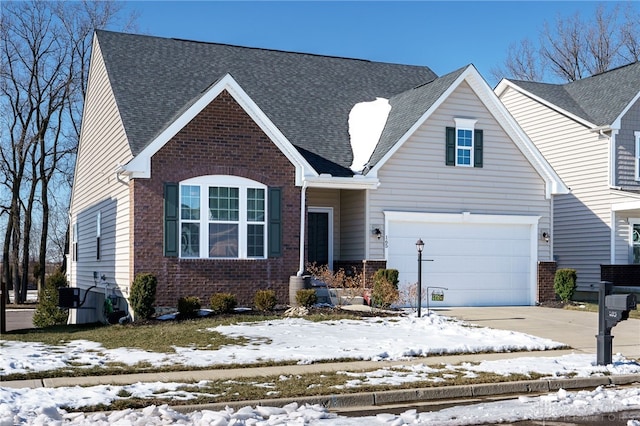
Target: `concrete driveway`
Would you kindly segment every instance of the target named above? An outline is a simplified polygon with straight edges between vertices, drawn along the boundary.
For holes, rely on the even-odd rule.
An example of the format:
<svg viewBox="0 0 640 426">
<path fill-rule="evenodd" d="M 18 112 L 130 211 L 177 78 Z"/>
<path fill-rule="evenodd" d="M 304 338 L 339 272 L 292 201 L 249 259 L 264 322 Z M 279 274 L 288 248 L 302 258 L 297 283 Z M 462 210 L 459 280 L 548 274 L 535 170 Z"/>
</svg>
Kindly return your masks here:
<svg viewBox="0 0 640 426">
<path fill-rule="evenodd" d="M 517 331 L 567 344 L 575 350 L 573 352 L 596 353 L 596 336 L 598 332 L 598 313 L 532 306 L 523 307 L 466 307 L 436 308 L 431 310 L 439 314 L 457 318 L 478 325 L 493 328 Z M 629 319 L 619 323 L 612 329 L 613 341 L 613 354 L 620 353 L 628 358 L 640 358 L 640 319 Z"/>
</svg>

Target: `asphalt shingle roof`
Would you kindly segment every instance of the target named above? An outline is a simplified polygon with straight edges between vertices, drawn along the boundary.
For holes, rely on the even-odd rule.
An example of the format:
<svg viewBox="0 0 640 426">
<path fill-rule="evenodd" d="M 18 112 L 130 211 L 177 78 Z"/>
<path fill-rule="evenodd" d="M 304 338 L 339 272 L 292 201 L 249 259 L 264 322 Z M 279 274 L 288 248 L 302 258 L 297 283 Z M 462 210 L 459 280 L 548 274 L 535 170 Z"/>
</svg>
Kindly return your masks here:
<svg viewBox="0 0 640 426">
<path fill-rule="evenodd" d="M 549 84 L 512 80 L 516 85 L 564 109 L 573 114 L 598 126 L 604 126 L 612 124 L 640 91 L 640 61 L 590 77 L 564 84 Z"/>
<path fill-rule="evenodd" d="M 133 154 L 139 153 L 204 93 L 213 84 L 227 74 L 231 75 L 259 107 L 319 173 L 329 173 L 335 176 L 351 176 L 350 166 L 353 158 L 348 134 L 348 114 L 356 103 L 374 100 L 378 97 L 389 98 L 431 81 L 438 77 L 428 67 L 393 64 L 354 59 L 217 44 L 102 31 L 96 33 L 99 44 Z M 378 155 L 393 144 L 393 139 L 415 114 L 410 105 L 411 96 L 405 94 L 406 100 L 398 99 L 396 103 L 404 109 L 385 137 L 384 147 L 377 150 Z"/>
</svg>

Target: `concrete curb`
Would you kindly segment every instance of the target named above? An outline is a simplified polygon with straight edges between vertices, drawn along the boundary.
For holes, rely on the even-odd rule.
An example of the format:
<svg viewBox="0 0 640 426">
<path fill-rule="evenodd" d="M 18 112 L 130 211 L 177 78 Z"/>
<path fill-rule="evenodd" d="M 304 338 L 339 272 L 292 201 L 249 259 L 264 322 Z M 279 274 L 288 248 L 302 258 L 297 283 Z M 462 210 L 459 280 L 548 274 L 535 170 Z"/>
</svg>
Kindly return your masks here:
<svg viewBox="0 0 640 426">
<path fill-rule="evenodd" d="M 300 405 L 309 404 L 318 404 L 330 409 L 337 410 L 356 407 L 382 407 L 395 404 L 424 403 L 458 399 L 463 398 L 485 398 L 493 396 L 516 395 L 531 393 L 539 393 L 552 392 L 562 389 L 586 389 L 612 385 L 628 385 L 640 382 L 640 374 L 564 379 L 551 379 L 449 386 L 408 389 L 389 390 L 377 392 L 368 392 L 288 398 L 265 399 L 194 405 L 185 405 L 171 407 L 179 412 L 186 413 L 201 410 L 221 411 L 227 407 L 238 409 L 248 406 L 264 406 L 281 407 L 295 402 Z"/>
</svg>

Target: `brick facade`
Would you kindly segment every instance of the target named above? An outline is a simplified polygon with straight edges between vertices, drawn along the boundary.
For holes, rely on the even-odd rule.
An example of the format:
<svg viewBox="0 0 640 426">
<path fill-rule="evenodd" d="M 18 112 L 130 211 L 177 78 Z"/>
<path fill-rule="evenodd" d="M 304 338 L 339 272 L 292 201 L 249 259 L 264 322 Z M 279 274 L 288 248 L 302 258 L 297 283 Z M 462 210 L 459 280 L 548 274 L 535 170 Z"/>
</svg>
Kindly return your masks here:
<svg viewBox="0 0 640 426">
<path fill-rule="evenodd" d="M 556 297 L 554 286 L 555 275 L 557 268 L 557 262 L 549 261 L 545 262 L 541 261 L 538 264 L 538 270 L 537 302 L 541 303 L 555 301 Z"/>
<path fill-rule="evenodd" d="M 131 183 L 131 280 L 139 273 L 153 273 L 158 279 L 156 305 L 161 306 L 177 306 L 177 299 L 184 296 L 198 296 L 203 306 L 207 306 L 211 295 L 217 292 L 229 292 L 236 295 L 239 304 L 251 305 L 256 289 L 274 289 L 279 303 L 287 303 L 289 277 L 296 274 L 299 262 L 300 206 L 300 188 L 294 186 L 295 168 L 276 146 L 225 90 L 151 158 L 151 179 L 134 179 Z M 277 258 L 242 260 L 183 259 L 163 256 L 163 184 L 206 175 L 232 175 L 254 180 L 270 187 L 282 187 L 282 256 Z"/>
</svg>

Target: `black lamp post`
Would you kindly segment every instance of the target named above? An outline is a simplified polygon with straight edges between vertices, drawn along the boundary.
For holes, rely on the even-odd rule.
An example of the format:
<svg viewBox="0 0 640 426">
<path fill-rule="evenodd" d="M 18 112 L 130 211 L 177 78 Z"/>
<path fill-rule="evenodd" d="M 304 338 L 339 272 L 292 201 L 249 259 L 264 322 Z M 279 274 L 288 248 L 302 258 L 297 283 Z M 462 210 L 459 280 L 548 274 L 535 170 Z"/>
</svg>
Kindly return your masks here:
<svg viewBox="0 0 640 426">
<path fill-rule="evenodd" d="M 422 252 L 424 248 L 424 242 L 420 239 L 416 242 L 416 246 L 418 253 L 418 281 L 417 296 L 418 302 L 417 307 L 418 311 L 418 317 L 421 317 L 422 287 Z"/>
</svg>

